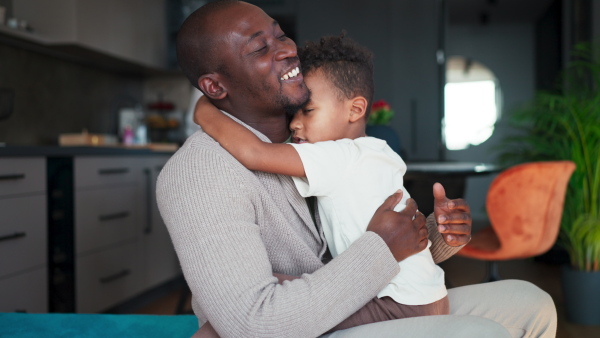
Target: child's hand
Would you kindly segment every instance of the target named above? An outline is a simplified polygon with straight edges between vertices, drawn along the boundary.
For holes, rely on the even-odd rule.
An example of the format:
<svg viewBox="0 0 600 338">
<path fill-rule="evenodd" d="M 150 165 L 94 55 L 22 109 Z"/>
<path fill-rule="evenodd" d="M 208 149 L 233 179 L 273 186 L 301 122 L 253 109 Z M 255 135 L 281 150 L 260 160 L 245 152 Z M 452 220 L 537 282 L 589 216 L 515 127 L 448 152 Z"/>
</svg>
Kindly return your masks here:
<svg viewBox="0 0 600 338">
<path fill-rule="evenodd" d="M 439 183 L 435 183 L 433 187 L 434 201 L 434 212 L 438 226 L 438 230 L 443 237 L 446 243 L 451 246 L 459 246 L 467 244 L 471 238 L 472 221 L 469 206 L 464 199 L 454 199 L 452 200 L 447 198 L 443 186 Z"/>
</svg>

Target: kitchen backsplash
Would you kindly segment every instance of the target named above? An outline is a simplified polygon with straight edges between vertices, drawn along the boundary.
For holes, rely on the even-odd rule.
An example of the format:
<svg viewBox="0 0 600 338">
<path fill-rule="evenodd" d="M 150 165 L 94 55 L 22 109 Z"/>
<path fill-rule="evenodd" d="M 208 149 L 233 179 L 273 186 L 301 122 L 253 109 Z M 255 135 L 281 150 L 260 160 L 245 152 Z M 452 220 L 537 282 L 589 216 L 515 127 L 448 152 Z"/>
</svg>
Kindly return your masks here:
<svg viewBox="0 0 600 338">
<path fill-rule="evenodd" d="M 93 133 L 105 133 L 114 134 L 117 130 L 117 116 L 119 108 L 137 103 L 142 103 L 144 86 L 143 77 L 121 75 L 109 72 L 11 46 L 0 44 L 0 88 L 8 88 L 14 90 L 14 108 L 11 116 L 0 121 L 0 142 L 9 145 L 49 145 L 56 144 L 60 133 L 80 132 L 83 128 Z"/>
</svg>

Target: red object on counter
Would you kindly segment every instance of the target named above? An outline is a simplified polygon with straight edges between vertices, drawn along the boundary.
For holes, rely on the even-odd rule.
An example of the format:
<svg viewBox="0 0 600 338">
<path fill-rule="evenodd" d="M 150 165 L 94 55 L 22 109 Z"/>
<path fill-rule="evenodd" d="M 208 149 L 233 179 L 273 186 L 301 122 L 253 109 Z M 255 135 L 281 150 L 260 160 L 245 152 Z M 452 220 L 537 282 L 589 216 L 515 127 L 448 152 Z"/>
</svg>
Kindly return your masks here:
<svg viewBox="0 0 600 338">
<path fill-rule="evenodd" d="M 168 111 L 172 110 L 176 107 L 175 106 L 173 103 L 164 101 L 157 101 L 159 102 L 150 103 L 148 104 L 148 108 L 151 110 Z"/>
</svg>

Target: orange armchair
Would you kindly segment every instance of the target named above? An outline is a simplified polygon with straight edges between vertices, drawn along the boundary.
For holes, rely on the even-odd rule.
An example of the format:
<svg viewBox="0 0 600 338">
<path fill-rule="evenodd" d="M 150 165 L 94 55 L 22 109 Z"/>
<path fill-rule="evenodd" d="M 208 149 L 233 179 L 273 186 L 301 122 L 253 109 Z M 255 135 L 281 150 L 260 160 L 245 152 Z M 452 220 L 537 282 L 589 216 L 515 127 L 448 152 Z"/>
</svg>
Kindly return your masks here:
<svg viewBox="0 0 600 338">
<path fill-rule="evenodd" d="M 488 191 L 486 201 L 486 208 L 491 226 L 483 229 L 473 235 L 471 241 L 456 255 L 487 261 L 487 272 L 484 282 L 499 280 L 497 261 L 526 258 L 536 256 L 546 252 L 552 247 L 557 238 L 562 215 L 567 185 L 571 175 L 575 169 L 575 164 L 570 161 L 555 161 L 553 162 L 536 162 L 521 164 L 504 170 L 494 179 Z"/>
</svg>

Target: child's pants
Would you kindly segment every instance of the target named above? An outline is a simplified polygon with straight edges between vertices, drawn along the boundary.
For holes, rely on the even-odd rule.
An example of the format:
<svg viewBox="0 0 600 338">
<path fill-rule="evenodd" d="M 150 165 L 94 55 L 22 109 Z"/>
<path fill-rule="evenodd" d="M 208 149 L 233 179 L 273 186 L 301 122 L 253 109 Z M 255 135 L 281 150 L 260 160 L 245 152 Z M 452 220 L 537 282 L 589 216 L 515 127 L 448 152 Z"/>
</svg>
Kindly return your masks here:
<svg viewBox="0 0 600 338">
<path fill-rule="evenodd" d="M 424 305 L 409 305 L 399 304 L 389 297 L 376 298 L 372 301 L 336 326 L 330 331 L 341 330 L 361 325 L 389 320 L 432 315 L 445 315 L 449 314 L 449 305 L 448 296 L 447 296 L 433 303 Z"/>
</svg>

